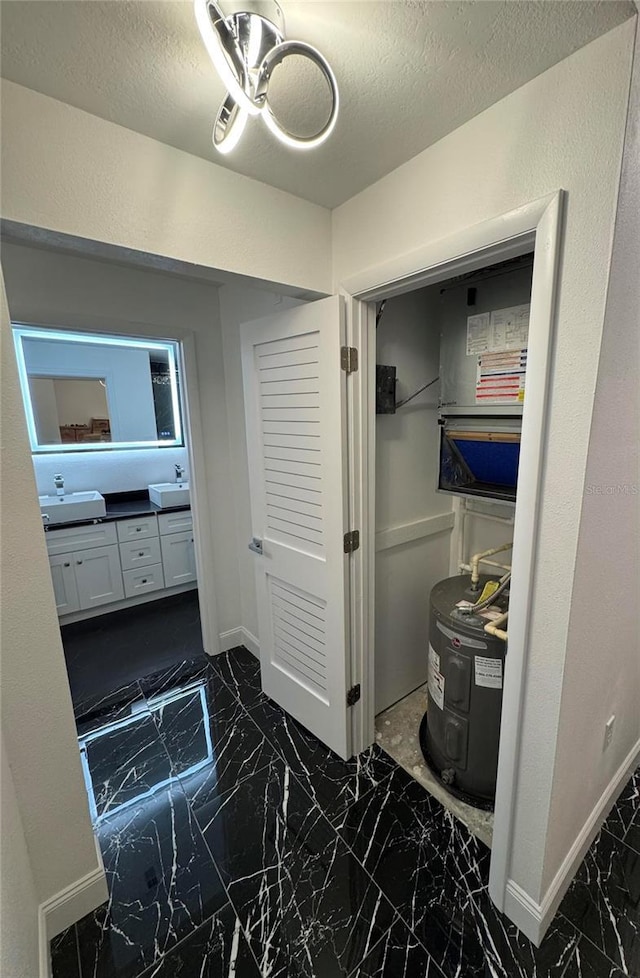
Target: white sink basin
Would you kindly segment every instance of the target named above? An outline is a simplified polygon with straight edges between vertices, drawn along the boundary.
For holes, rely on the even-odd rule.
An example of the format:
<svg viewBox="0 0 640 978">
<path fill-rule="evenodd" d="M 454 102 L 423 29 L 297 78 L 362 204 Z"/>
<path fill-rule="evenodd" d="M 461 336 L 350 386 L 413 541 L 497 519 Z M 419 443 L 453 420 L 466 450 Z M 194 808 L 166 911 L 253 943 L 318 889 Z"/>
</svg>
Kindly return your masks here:
<svg viewBox="0 0 640 978">
<path fill-rule="evenodd" d="M 106 507 L 104 498 L 98 491 L 87 491 L 83 492 L 67 493 L 61 496 L 55 495 L 38 496 L 44 524 L 49 525 L 94 518 L 104 517 L 106 513 Z"/>
<path fill-rule="evenodd" d="M 150 500 L 159 507 L 165 508 L 189 505 L 190 501 L 189 481 L 175 483 L 166 483 L 149 485 L 148 489 Z"/>
</svg>

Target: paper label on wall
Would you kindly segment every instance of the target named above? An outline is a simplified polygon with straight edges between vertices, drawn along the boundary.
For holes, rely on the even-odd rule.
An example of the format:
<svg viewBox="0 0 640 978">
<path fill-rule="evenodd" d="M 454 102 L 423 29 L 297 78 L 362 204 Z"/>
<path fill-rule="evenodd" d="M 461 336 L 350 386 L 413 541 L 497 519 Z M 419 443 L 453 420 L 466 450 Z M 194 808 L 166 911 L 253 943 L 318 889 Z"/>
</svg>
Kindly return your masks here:
<svg viewBox="0 0 640 978">
<path fill-rule="evenodd" d="M 482 404 L 500 403 L 505 404 L 523 404 L 527 363 L 527 349 L 523 348 L 515 351 L 483 354 L 478 357 L 476 385 L 476 402 Z"/>
<path fill-rule="evenodd" d="M 440 658 L 431 645 L 429 645 L 428 664 L 428 675 L 427 679 L 428 685 L 428 690 L 433 700 L 441 710 L 444 706 L 444 700 L 445 680 L 440 671 Z"/>
<path fill-rule="evenodd" d="M 491 346 L 491 313 L 484 313 L 471 316 L 467 318 L 467 340 L 466 355 L 478 355 L 490 350 Z"/>
<path fill-rule="evenodd" d="M 491 344 L 490 351 L 495 352 L 502 352 L 520 350 L 527 347 L 529 322 L 530 304 L 523 304 L 491 312 Z"/>
<path fill-rule="evenodd" d="M 480 656 L 475 656 L 474 660 L 475 666 L 475 685 L 482 687 L 500 689 L 502 688 L 502 660 L 498 659 Z"/>
<path fill-rule="evenodd" d="M 517 351 L 527 347 L 529 322 L 530 303 L 479 314 L 475 314 L 467 318 L 467 334 L 466 355 L 480 355 L 486 353 L 495 353 Z"/>
</svg>

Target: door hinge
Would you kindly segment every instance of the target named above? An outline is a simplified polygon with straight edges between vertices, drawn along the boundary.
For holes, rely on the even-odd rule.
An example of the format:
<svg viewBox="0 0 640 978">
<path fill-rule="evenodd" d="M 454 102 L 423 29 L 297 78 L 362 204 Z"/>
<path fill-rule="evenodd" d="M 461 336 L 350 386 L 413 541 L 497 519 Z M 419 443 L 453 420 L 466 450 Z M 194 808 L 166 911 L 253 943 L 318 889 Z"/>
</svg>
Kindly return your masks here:
<svg viewBox="0 0 640 978">
<path fill-rule="evenodd" d="M 353 530 L 344 534 L 344 553 L 347 554 L 355 552 L 359 549 L 359 530 Z"/>
<path fill-rule="evenodd" d="M 342 369 L 348 374 L 358 371 L 358 352 L 357 348 L 345 346 L 342 346 L 340 360 Z"/>
<path fill-rule="evenodd" d="M 360 700 L 361 694 L 361 689 L 360 684 L 356 684 L 350 688 L 347 692 L 347 706 L 352 706 Z"/>
</svg>

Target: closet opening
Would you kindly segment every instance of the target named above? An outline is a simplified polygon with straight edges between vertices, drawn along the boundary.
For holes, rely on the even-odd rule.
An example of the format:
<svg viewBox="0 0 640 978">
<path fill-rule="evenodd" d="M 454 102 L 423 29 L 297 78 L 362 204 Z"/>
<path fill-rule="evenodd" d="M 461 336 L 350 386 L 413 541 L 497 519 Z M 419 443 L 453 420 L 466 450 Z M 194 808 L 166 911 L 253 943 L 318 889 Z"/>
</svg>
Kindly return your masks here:
<svg viewBox="0 0 640 978">
<path fill-rule="evenodd" d="M 514 517 L 518 501 L 520 457 L 529 447 L 521 442 L 523 410 L 527 394 L 527 359 L 534 251 L 529 251 L 375 303 L 375 352 L 376 372 L 375 423 L 375 598 L 374 639 L 375 737 L 380 746 L 487 844 L 491 846 L 506 651 L 508 643 Z"/>
</svg>

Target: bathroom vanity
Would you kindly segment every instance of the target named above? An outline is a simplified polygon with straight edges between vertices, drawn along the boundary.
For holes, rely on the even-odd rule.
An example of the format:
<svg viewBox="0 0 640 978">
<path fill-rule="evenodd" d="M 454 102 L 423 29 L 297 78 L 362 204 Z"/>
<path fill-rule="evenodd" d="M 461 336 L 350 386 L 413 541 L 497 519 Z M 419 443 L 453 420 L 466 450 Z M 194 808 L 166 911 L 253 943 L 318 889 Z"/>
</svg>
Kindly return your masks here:
<svg viewBox="0 0 640 978">
<path fill-rule="evenodd" d="M 74 523 L 46 529 L 46 541 L 58 614 L 62 621 L 77 620 L 160 597 L 165 593 L 177 593 L 197 586 L 191 509 L 187 506 L 161 510 L 147 498 L 108 502 L 105 516 L 97 520 Z"/>
</svg>

